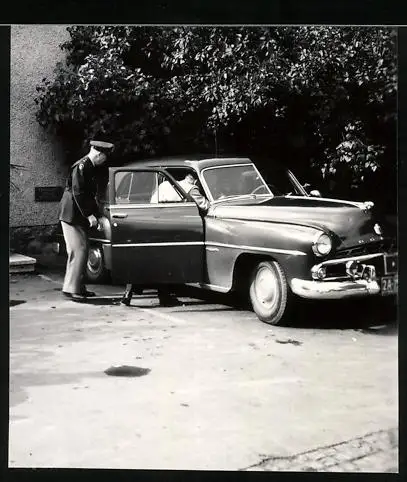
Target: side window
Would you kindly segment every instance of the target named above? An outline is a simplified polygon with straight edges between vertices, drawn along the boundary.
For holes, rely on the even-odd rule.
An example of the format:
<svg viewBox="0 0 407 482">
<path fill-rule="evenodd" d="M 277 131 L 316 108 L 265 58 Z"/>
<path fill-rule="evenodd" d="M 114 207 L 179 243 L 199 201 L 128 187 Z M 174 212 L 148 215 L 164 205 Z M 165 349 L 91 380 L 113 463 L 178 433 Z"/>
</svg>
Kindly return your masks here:
<svg viewBox="0 0 407 482">
<path fill-rule="evenodd" d="M 147 204 L 151 202 L 150 201 L 152 194 L 156 188 L 157 184 L 157 173 L 153 172 L 132 172 L 132 180 L 129 197 L 129 203 Z"/>
<path fill-rule="evenodd" d="M 115 197 L 116 203 L 139 204 L 146 204 L 150 203 L 151 197 L 157 186 L 157 173 L 153 172 L 134 171 L 130 172 L 120 171 L 115 174 L 115 182 L 116 190 Z"/>
</svg>

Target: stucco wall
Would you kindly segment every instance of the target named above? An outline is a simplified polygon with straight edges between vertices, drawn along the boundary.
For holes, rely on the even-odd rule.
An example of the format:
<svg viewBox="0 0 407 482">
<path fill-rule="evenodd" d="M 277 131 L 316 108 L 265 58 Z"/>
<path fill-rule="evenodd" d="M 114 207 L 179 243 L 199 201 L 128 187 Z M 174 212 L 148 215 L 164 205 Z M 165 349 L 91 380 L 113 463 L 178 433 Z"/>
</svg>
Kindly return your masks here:
<svg viewBox="0 0 407 482">
<path fill-rule="evenodd" d="M 44 77 L 53 79 L 53 70 L 57 61 L 63 61 L 65 56 L 59 45 L 70 37 L 65 26 L 51 25 L 11 26 L 10 132 L 11 163 L 24 165 L 28 171 L 11 172 L 11 179 L 18 187 L 18 191 L 10 187 L 10 227 L 48 225 L 57 223 L 58 202 L 35 202 L 34 190 L 35 186 L 63 186 L 66 173 L 66 169 L 63 165 L 62 151 L 57 143 L 44 130 L 35 119 L 36 106 L 34 99 L 37 93 L 35 89 Z"/>
</svg>

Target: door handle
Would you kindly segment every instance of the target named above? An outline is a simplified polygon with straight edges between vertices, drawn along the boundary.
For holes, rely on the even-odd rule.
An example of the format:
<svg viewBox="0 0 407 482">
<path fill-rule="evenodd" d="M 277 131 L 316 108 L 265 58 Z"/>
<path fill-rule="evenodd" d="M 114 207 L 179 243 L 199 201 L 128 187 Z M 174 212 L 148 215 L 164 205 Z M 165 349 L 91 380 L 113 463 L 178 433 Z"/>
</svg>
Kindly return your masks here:
<svg viewBox="0 0 407 482">
<path fill-rule="evenodd" d="M 116 218 L 125 218 L 129 215 L 126 213 L 116 213 L 111 215 L 113 216 L 111 217 Z"/>
</svg>

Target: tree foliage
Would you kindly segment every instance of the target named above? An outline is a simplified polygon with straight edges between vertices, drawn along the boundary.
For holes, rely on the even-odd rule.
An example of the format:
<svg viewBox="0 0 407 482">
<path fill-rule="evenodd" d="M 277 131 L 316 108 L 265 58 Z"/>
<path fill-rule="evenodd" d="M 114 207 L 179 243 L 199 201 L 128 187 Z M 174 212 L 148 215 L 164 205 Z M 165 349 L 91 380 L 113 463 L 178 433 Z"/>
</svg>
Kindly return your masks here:
<svg viewBox="0 0 407 482">
<path fill-rule="evenodd" d="M 182 27 L 77 26 L 67 28 L 72 38 L 61 46 L 67 53 L 67 64 L 57 64 L 55 80 L 45 80 L 37 87 L 38 120 L 44 127 L 52 129 L 69 146 L 72 156 L 88 138 L 104 138 L 115 142 L 120 160 L 195 151 L 221 154 L 225 152 L 274 158 L 309 176 L 311 172 L 344 188 L 365 186 L 379 174 L 387 176 L 388 184 L 395 182 L 396 156 L 396 91 L 397 87 L 396 34 L 393 29 L 372 27 Z"/>
</svg>

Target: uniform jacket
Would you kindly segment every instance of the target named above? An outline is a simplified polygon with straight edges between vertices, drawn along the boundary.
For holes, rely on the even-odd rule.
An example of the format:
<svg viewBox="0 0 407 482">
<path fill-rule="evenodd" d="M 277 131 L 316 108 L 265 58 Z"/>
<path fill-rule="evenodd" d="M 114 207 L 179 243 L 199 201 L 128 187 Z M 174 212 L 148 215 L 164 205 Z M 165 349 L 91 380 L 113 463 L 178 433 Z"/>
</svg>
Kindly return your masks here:
<svg viewBox="0 0 407 482">
<path fill-rule="evenodd" d="M 89 228 L 89 224 L 87 217 L 91 215 L 99 216 L 99 209 L 95 198 L 97 191 L 97 184 L 95 174 L 95 167 L 89 158 L 85 156 L 74 164 L 71 168 L 71 172 L 67 179 L 65 190 L 62 197 L 59 208 L 59 220 L 75 225 L 81 225 Z"/>
</svg>

